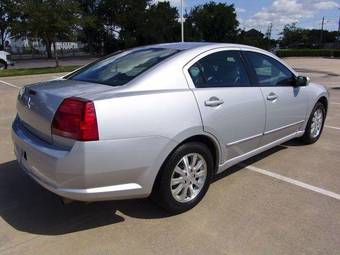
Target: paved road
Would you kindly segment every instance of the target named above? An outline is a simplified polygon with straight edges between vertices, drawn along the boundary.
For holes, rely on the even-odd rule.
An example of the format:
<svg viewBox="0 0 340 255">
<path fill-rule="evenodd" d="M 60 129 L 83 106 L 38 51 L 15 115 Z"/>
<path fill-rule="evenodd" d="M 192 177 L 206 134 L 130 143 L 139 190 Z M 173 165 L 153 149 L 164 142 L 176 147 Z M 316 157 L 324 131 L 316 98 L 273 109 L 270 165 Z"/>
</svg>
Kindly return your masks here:
<svg viewBox="0 0 340 255">
<path fill-rule="evenodd" d="M 15 114 L 15 100 L 18 89 L 8 84 L 20 87 L 25 84 L 55 77 L 57 74 L 0 79 L 0 247 L 0 254 L 235 254 L 339 254 L 340 246 L 340 177 L 339 173 L 340 157 L 340 60 L 316 59 L 318 60 L 302 59 L 294 60 L 288 59 L 290 63 L 300 70 L 307 70 L 313 81 L 324 83 L 330 88 L 331 102 L 328 117 L 322 138 L 317 144 L 306 146 L 294 141 L 282 145 L 249 160 L 244 165 L 231 168 L 214 182 L 203 201 L 194 209 L 181 215 L 173 216 L 164 213 L 147 200 L 138 200 L 94 203 L 89 205 L 78 203 L 62 206 L 54 195 L 46 191 L 22 173 L 15 161 L 10 135 L 10 124 Z"/>
</svg>

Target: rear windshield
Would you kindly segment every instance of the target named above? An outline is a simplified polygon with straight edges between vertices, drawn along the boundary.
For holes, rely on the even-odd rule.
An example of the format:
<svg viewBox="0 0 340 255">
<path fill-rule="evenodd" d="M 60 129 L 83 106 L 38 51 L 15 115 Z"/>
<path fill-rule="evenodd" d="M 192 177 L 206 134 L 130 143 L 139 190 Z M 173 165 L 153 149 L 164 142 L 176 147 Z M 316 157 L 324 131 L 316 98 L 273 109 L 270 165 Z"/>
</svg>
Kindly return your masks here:
<svg viewBox="0 0 340 255">
<path fill-rule="evenodd" d="M 127 83 L 142 73 L 169 57 L 179 52 L 179 50 L 175 49 L 153 48 L 144 49 L 136 50 L 126 54 L 122 53 L 119 53 L 93 63 L 88 66 L 83 68 L 66 78 L 73 80 L 97 83 L 113 86 L 120 86 Z"/>
</svg>

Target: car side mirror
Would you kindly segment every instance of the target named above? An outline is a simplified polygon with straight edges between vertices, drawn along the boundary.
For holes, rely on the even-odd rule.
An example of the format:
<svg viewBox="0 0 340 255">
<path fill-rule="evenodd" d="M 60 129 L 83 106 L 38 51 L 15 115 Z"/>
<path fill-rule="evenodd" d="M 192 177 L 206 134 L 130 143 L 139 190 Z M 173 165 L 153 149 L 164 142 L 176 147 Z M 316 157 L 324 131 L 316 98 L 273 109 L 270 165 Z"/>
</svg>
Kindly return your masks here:
<svg viewBox="0 0 340 255">
<path fill-rule="evenodd" d="M 310 78 L 305 76 L 297 76 L 295 81 L 295 85 L 298 86 L 307 86 L 310 82 Z"/>
</svg>

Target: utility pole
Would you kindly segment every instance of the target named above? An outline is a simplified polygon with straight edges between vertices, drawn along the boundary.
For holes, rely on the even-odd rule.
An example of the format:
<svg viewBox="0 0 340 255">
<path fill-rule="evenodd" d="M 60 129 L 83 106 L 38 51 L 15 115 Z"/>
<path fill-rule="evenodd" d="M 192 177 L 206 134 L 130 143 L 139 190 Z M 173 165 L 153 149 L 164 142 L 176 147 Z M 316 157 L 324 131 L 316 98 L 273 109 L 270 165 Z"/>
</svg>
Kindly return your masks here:
<svg viewBox="0 0 340 255">
<path fill-rule="evenodd" d="M 338 8 L 339 12 L 338 28 L 338 39 L 337 37 L 338 44 L 339 49 L 340 47 L 340 8 Z"/>
<path fill-rule="evenodd" d="M 184 9 L 183 4 L 183 0 L 181 0 L 181 41 L 184 42 L 184 21 L 183 14 L 184 10 L 183 12 Z"/>
<path fill-rule="evenodd" d="M 266 36 L 270 41 L 272 33 L 273 23 L 270 23 L 267 30 L 266 35 Z"/>
<path fill-rule="evenodd" d="M 324 26 L 325 18 L 323 15 L 321 26 L 320 41 L 320 47 L 322 45 L 323 39 L 323 34 Z"/>
<path fill-rule="evenodd" d="M 338 27 L 338 31 L 339 41 L 340 39 L 340 15 L 339 13 L 339 18 Z M 340 12 L 340 8 L 338 8 L 339 10 Z"/>
<path fill-rule="evenodd" d="M 269 27 L 268 28 L 265 36 L 267 39 L 268 40 L 267 45 L 268 50 L 270 49 L 271 45 L 271 37 L 272 33 L 273 23 L 270 23 Z"/>
</svg>

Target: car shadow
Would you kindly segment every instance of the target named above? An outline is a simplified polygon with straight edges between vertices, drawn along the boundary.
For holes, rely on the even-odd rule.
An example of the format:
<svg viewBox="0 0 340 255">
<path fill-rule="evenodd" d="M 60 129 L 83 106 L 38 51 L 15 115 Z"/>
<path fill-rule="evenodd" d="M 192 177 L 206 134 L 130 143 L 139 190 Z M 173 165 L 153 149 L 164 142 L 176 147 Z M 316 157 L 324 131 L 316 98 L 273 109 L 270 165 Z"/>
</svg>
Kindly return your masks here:
<svg viewBox="0 0 340 255">
<path fill-rule="evenodd" d="M 44 235 L 60 235 L 99 227 L 119 223 L 124 221 L 123 214 L 133 217 L 146 219 L 151 218 L 160 218 L 172 216 L 160 209 L 147 199 L 136 200 L 116 201 L 89 203 L 76 202 L 64 205 L 61 201 L 59 197 L 48 191 L 35 182 L 20 169 L 16 161 L 11 161 L 6 163 L 0 164 L 0 216 L 11 226 L 20 231 Z"/>
<path fill-rule="evenodd" d="M 285 144 L 277 146 L 264 152 L 250 158 L 242 162 L 241 163 L 231 167 L 219 174 L 218 174 L 214 177 L 212 182 L 215 182 L 223 178 L 233 174 L 243 169 L 247 166 L 251 165 L 271 155 L 283 150 L 287 149 L 290 145 L 286 145 L 288 144 L 286 142 Z"/>
<path fill-rule="evenodd" d="M 302 140 L 296 139 L 292 139 L 294 140 L 291 140 L 279 146 L 282 147 L 296 147 L 305 146 L 303 147 L 307 146 Z"/>
<path fill-rule="evenodd" d="M 48 191 L 39 185 L 23 172 L 19 167 L 16 161 L 10 161 L 5 163 L 0 164 L 0 217 L 15 229 L 24 232 L 43 235 L 61 235 L 104 226 L 121 223 L 125 220 L 124 216 L 143 219 L 156 219 L 169 217 L 173 216 L 158 207 L 148 199 L 86 203 L 76 202 L 65 205 L 61 203 L 59 197 Z M 285 146 L 279 146 L 256 156 L 242 163 L 249 165 L 261 159 L 286 148 Z M 244 168 L 244 166 L 237 165 L 228 169 L 214 178 L 213 182 L 232 174 Z"/>
</svg>

